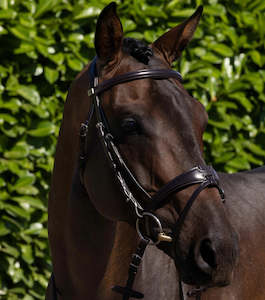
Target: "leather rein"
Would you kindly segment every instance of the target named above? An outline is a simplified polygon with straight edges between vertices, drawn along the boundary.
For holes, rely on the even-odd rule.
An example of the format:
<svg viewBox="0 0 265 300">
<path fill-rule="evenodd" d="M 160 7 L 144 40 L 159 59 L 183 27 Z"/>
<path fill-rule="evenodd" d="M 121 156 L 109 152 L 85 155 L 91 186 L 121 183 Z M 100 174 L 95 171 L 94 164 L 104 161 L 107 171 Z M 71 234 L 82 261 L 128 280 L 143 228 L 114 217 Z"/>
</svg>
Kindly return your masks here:
<svg viewBox="0 0 265 300">
<path fill-rule="evenodd" d="M 114 173 L 118 184 L 124 196 L 126 202 L 131 205 L 134 210 L 136 218 L 136 227 L 140 240 L 138 247 L 133 257 L 129 268 L 127 284 L 126 287 L 114 286 L 113 290 L 123 295 L 123 300 L 127 300 L 130 298 L 144 298 L 143 294 L 133 290 L 132 288 L 137 271 L 142 259 L 145 249 L 151 240 L 156 245 L 160 242 L 172 242 L 173 238 L 165 233 L 159 219 L 153 212 L 164 205 L 169 201 L 169 196 L 195 184 L 199 185 L 193 193 L 180 214 L 176 226 L 178 233 L 184 220 L 192 205 L 201 191 L 208 187 L 216 187 L 224 201 L 224 191 L 220 188 L 218 175 L 212 167 L 206 165 L 200 166 L 196 166 L 184 173 L 177 176 L 165 185 L 152 196 L 144 189 L 130 170 L 123 159 L 116 145 L 100 100 L 100 94 L 116 85 L 135 80 L 150 78 L 158 80 L 172 78 L 182 81 L 181 73 L 167 69 L 146 69 L 125 73 L 99 83 L 96 68 L 96 56 L 89 67 L 89 79 L 90 87 L 87 94 L 92 98 L 92 103 L 87 120 L 81 124 L 80 131 L 80 160 L 85 162 L 87 154 L 86 147 L 86 139 L 91 119 L 95 114 L 96 120 L 96 129 L 105 154 Z M 153 241 L 147 234 L 142 234 L 140 224 L 144 218 L 148 218 L 157 224 L 158 230 L 157 238 Z M 141 199 L 147 200 L 144 208 L 130 188 L 132 186 L 137 191 L 137 195 L 141 194 Z M 190 295 L 200 299 L 201 289 L 191 291 Z M 182 285 L 180 280 L 180 299 L 184 300 Z"/>
</svg>

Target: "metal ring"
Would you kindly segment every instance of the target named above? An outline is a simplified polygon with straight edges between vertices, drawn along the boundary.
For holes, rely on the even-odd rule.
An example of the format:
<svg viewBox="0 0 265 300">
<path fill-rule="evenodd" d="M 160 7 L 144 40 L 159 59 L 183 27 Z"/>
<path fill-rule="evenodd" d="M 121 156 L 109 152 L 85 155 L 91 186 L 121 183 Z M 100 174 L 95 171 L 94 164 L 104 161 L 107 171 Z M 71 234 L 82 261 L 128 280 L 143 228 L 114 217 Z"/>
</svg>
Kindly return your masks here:
<svg viewBox="0 0 265 300">
<path fill-rule="evenodd" d="M 141 218 L 142 220 L 144 216 L 146 216 L 151 217 L 157 224 L 159 228 L 159 233 L 163 233 L 163 231 L 161 223 L 159 219 L 153 214 L 149 212 L 143 212 L 142 214 L 142 218 Z M 139 223 L 140 219 L 138 218 L 136 221 L 136 229 L 138 234 L 141 239 L 147 239 L 141 232 L 139 227 Z M 157 245 L 161 242 L 159 240 L 155 242 L 151 241 L 149 245 Z"/>
</svg>

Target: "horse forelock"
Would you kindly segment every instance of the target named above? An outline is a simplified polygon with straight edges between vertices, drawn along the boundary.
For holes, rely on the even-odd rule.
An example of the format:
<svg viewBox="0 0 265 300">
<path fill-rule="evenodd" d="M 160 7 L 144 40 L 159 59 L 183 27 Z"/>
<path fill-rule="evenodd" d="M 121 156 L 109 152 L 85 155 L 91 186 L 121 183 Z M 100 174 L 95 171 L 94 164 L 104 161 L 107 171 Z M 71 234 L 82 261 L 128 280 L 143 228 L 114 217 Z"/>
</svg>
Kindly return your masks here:
<svg viewBox="0 0 265 300">
<path fill-rule="evenodd" d="M 132 38 L 124 38 L 123 41 L 122 49 L 124 52 L 129 54 L 140 62 L 144 63 L 144 64 L 148 65 L 150 57 L 154 56 L 153 55 L 153 50 L 149 47 L 143 42 Z"/>
</svg>

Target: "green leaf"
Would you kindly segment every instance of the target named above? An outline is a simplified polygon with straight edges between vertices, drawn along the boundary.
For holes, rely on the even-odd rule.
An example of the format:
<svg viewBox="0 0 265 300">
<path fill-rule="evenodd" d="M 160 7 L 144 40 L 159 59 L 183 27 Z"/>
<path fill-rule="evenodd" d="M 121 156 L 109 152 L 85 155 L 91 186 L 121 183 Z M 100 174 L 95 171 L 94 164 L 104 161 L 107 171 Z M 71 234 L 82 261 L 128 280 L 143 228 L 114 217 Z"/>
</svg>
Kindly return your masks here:
<svg viewBox="0 0 265 300">
<path fill-rule="evenodd" d="M 3 220 L 12 231 L 13 232 L 15 233 L 22 230 L 23 228 L 22 223 L 16 219 L 13 219 L 15 218 L 8 216 L 10 215 L 4 214 L 2 218 Z"/>
<path fill-rule="evenodd" d="M 22 256 L 23 260 L 28 264 L 32 264 L 34 261 L 32 249 L 33 248 L 29 245 L 21 245 L 20 248 L 21 248 Z"/>
<path fill-rule="evenodd" d="M 1 76 L 0 77 L 4 78 L 7 77 L 8 73 L 8 68 L 5 67 L 0 65 L 0 74 Z"/>
<path fill-rule="evenodd" d="M 209 44 L 208 47 L 212 50 L 221 55 L 224 57 L 232 57 L 234 54 L 232 48 L 224 44 L 218 43 L 220 44 Z"/>
<path fill-rule="evenodd" d="M 146 30 L 144 33 L 144 37 L 146 41 L 151 43 L 152 42 L 158 38 L 157 35 L 157 33 L 153 30 Z"/>
<path fill-rule="evenodd" d="M 154 17 L 158 18 L 158 17 L 166 19 L 167 17 L 167 16 L 164 12 L 162 7 L 161 6 L 147 5 L 146 3 L 142 3 L 144 4 L 141 6 L 142 11 L 144 12 L 146 16 Z"/>
<path fill-rule="evenodd" d="M 23 299 L 21 300 L 34 300 L 34 298 L 33 297 L 29 295 L 25 295 Z"/>
<path fill-rule="evenodd" d="M 263 64 L 260 53 L 258 51 L 254 50 L 252 51 L 250 51 L 249 54 L 251 57 L 254 63 L 258 65 L 260 67 L 262 67 Z"/>
<path fill-rule="evenodd" d="M 32 223 L 30 226 L 30 228 L 24 231 L 24 234 L 29 235 L 40 235 L 41 231 L 43 230 L 43 226 L 42 223 Z"/>
<path fill-rule="evenodd" d="M 207 52 L 207 50 L 205 48 L 201 47 L 197 47 L 193 49 L 193 53 L 197 56 L 200 57 L 204 56 Z"/>
<path fill-rule="evenodd" d="M 38 18 L 41 16 L 45 13 L 49 11 L 52 11 L 55 6 L 61 1 L 59 0 L 40 0 L 36 10 L 35 16 L 33 17 Z"/>
<path fill-rule="evenodd" d="M 17 206 L 9 204 L 5 204 L 5 206 L 4 206 L 7 212 L 11 215 L 15 217 L 21 217 L 21 218 L 29 220 L 30 218 L 30 214 L 25 210 Z"/>
<path fill-rule="evenodd" d="M 250 141 L 246 141 L 245 144 L 247 149 L 248 149 L 253 153 L 257 155 L 265 157 L 265 150 L 260 147 L 260 146 L 255 144 Z"/>
<path fill-rule="evenodd" d="M 9 193 L 8 195 L 7 191 L 3 190 L 1 191 L 0 192 L 0 201 L 4 201 L 10 198 Z M 0 209 L 1 207 L 1 202 L 0 204 Z"/>
<path fill-rule="evenodd" d="M 0 19 L 13 19 L 15 18 L 17 14 L 14 10 L 10 9 L 6 9 L 4 10 L 0 10 Z"/>
<path fill-rule="evenodd" d="M 76 43 L 80 43 L 84 38 L 84 35 L 80 33 L 71 33 L 68 37 L 68 41 Z"/>
<path fill-rule="evenodd" d="M 19 99 L 15 98 L 10 98 L 8 102 L 2 102 L 4 101 L 0 100 L 0 105 L 2 109 L 6 109 L 12 111 L 12 113 L 14 113 L 18 112 L 20 107 L 21 107 L 21 101 Z M 1 120 L 0 122 L 1 124 Z"/>
<path fill-rule="evenodd" d="M 224 34 L 231 40 L 235 48 L 236 47 L 237 49 L 238 38 L 237 33 L 234 27 L 229 27 L 225 26 L 227 27 L 222 26 L 221 29 Z"/>
<path fill-rule="evenodd" d="M 0 236 L 4 236 L 10 233 L 10 231 L 6 226 L 4 222 L 0 220 Z M 2 249 L 2 247 L 0 247 L 0 252 Z"/>
<path fill-rule="evenodd" d="M 35 48 L 33 44 L 31 43 L 26 42 L 22 42 L 20 45 L 20 47 L 14 50 L 14 53 L 16 54 L 20 54 L 27 53 L 25 54 L 31 53 L 35 53 Z"/>
<path fill-rule="evenodd" d="M 62 53 L 57 53 L 55 54 L 49 54 L 48 58 L 54 62 L 54 63 L 58 65 L 62 65 L 62 64 L 64 61 L 64 54 Z"/>
<path fill-rule="evenodd" d="M 15 258 L 18 258 L 19 256 L 19 252 L 16 247 L 11 246 L 11 245 L 6 242 L 2 242 L 1 244 L 0 251 L 6 253 L 11 256 Z"/>
<path fill-rule="evenodd" d="M 201 57 L 204 61 L 210 62 L 214 64 L 219 64 L 221 63 L 221 59 L 217 56 L 211 52 L 207 52 L 206 54 Z"/>
<path fill-rule="evenodd" d="M 44 57 L 48 57 L 49 53 L 48 50 L 47 45 L 41 43 L 35 42 L 36 49 L 37 49 L 39 53 L 43 55 Z"/>
<path fill-rule="evenodd" d="M 35 22 L 35 21 L 32 15 L 27 13 L 23 13 L 25 14 L 20 14 L 19 18 L 20 24 L 24 26 L 25 27 L 32 28 L 36 25 Z"/>
<path fill-rule="evenodd" d="M 48 280 L 43 276 L 39 274 L 36 274 L 36 279 L 41 286 L 46 289 L 46 288 L 48 284 Z"/>
<path fill-rule="evenodd" d="M 238 170 L 246 170 L 250 169 L 250 166 L 249 162 L 244 158 L 239 156 L 237 157 L 236 157 L 228 162 L 227 165 L 234 168 Z"/>
<path fill-rule="evenodd" d="M 14 258 L 8 257 L 9 265 L 7 272 L 12 279 L 14 285 L 15 284 L 16 284 L 21 281 L 21 280 L 23 276 L 23 271 L 21 267 L 19 262 L 14 260 Z M 21 293 L 25 293 L 25 291 L 23 288 L 17 287 L 16 288 L 10 289 L 9 288 L 9 293 L 16 293 L 20 294 Z"/>
<path fill-rule="evenodd" d="M 263 90 L 264 86 L 264 82 L 263 80 L 258 73 L 253 72 L 249 72 L 249 73 L 243 75 L 241 79 L 243 79 L 251 83 L 256 91 L 259 93 L 261 93 Z"/>
<path fill-rule="evenodd" d="M 16 191 L 18 194 L 25 195 L 36 195 L 40 192 L 39 191 L 36 187 L 32 186 L 23 186 L 21 187 L 16 189 Z"/>
<path fill-rule="evenodd" d="M 96 16 L 100 13 L 101 9 L 95 6 L 90 5 L 87 7 L 81 7 L 77 9 L 76 10 L 74 13 L 74 20 L 78 20 L 92 17 Z"/>
<path fill-rule="evenodd" d="M 19 188 L 27 186 L 34 184 L 35 180 L 35 176 L 32 174 L 30 175 L 29 175 L 19 178 L 12 187 L 13 192 L 15 190 L 21 189 Z"/>
<path fill-rule="evenodd" d="M 208 6 L 209 5 L 204 6 L 204 14 L 210 15 L 213 16 L 219 16 L 224 15 L 226 14 L 226 10 L 224 6 L 220 4 L 215 4 Z"/>
<path fill-rule="evenodd" d="M 7 186 L 6 185 L 6 183 L 4 179 L 0 177 L 0 188 Z"/>
<path fill-rule="evenodd" d="M 18 81 L 17 76 L 16 76 L 12 74 L 8 77 L 8 79 L 6 83 L 6 89 L 9 90 L 16 90 L 19 84 Z"/>
<path fill-rule="evenodd" d="M 36 34 L 34 30 L 30 30 L 27 28 L 23 26 L 19 25 L 15 26 L 17 27 L 10 27 L 9 29 L 11 33 L 19 39 L 26 41 L 31 42 L 35 36 L 35 34 Z"/>
<path fill-rule="evenodd" d="M 29 148 L 31 147 L 25 143 L 19 143 L 15 145 L 11 150 L 4 153 L 4 157 L 8 159 L 17 159 L 27 157 L 29 153 Z"/>
<path fill-rule="evenodd" d="M 56 80 L 57 82 L 57 80 L 59 76 L 59 72 L 57 70 L 49 68 L 50 67 L 45 67 L 44 70 L 44 74 L 47 81 L 51 84 L 53 84 Z"/>
<path fill-rule="evenodd" d="M 8 8 L 8 0 L 0 0 L 0 8 L 4 9 L 2 10 L 7 10 Z"/>
<path fill-rule="evenodd" d="M 240 92 L 235 92 L 237 93 L 233 93 L 229 94 L 229 98 L 230 98 L 237 100 L 249 113 L 252 110 L 253 106 L 251 102 L 247 99 L 244 93 Z"/>
<path fill-rule="evenodd" d="M 221 129 L 228 129 L 226 130 L 230 129 L 230 125 L 231 126 L 229 123 L 220 121 L 209 120 L 208 123 L 213 126 Z"/>
<path fill-rule="evenodd" d="M 0 115 L 0 124 L 2 124 L 6 122 L 7 123 L 11 125 L 13 125 L 17 123 L 17 120 L 12 116 L 8 114 L 3 114 L 5 113 L 1 114 Z"/>
<path fill-rule="evenodd" d="M 45 206 L 44 205 L 40 199 L 36 197 L 33 197 L 24 195 L 22 196 L 11 197 L 11 199 L 19 203 L 26 204 L 30 206 L 34 207 L 38 209 L 45 210 Z"/>
<path fill-rule="evenodd" d="M 40 122 L 37 128 L 28 131 L 28 134 L 35 137 L 42 137 L 49 136 L 49 135 L 54 133 L 55 132 L 55 128 L 54 124 L 48 121 L 42 121 L 44 122 Z"/>
<path fill-rule="evenodd" d="M 40 102 L 40 96 L 37 90 L 33 87 L 23 85 L 19 85 L 19 87 L 17 89 L 17 94 L 21 96 L 30 102 L 35 105 L 38 105 Z"/>
<path fill-rule="evenodd" d="M 215 161 L 217 164 L 222 163 L 226 163 L 230 161 L 235 155 L 235 153 L 233 152 L 227 152 L 223 154 L 216 158 Z"/>
<path fill-rule="evenodd" d="M 141 40 L 142 38 L 143 40 L 143 33 L 139 32 L 129 32 L 127 35 L 127 37 L 129 37 Z"/>
<path fill-rule="evenodd" d="M 134 21 L 133 21 L 129 19 L 122 19 L 123 28 L 124 32 L 127 32 L 135 30 L 137 26 Z"/>
<path fill-rule="evenodd" d="M 170 14 L 174 17 L 182 17 L 184 18 L 189 17 L 194 13 L 194 9 L 184 9 L 178 10 L 176 9 Z"/>
<path fill-rule="evenodd" d="M 243 21 L 246 25 L 251 25 L 255 24 L 256 20 L 256 16 L 250 12 L 244 11 L 241 13 L 241 17 Z"/>
<path fill-rule="evenodd" d="M 83 67 L 83 63 L 73 55 L 67 55 L 67 62 L 70 68 L 75 71 L 81 71 Z"/>
</svg>

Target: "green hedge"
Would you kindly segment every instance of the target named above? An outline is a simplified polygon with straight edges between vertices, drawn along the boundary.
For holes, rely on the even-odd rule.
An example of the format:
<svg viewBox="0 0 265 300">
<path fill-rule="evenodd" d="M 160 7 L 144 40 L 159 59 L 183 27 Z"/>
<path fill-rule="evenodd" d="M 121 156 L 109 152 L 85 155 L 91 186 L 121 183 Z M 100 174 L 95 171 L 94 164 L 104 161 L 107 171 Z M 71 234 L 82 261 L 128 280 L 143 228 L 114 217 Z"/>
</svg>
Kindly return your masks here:
<svg viewBox="0 0 265 300">
<path fill-rule="evenodd" d="M 51 269 L 47 239 L 47 201 L 55 147 L 62 115 L 63 106 L 69 85 L 75 76 L 94 55 L 93 39 L 97 15 L 109 1 L 99 0 L 0 0 L 0 143 L 0 299 L 21 300 L 43 299 L 48 277 Z M 183 1 L 141 0 L 133 1 L 118 1 L 120 14 L 125 32 L 129 36 L 151 42 L 169 28 L 177 24 L 190 15 L 199 4 L 204 4 L 204 15 L 193 40 L 181 61 L 174 64 L 185 79 L 185 87 L 206 106 L 209 116 L 209 125 L 204 137 L 206 160 L 214 165 L 217 169 L 232 172 L 262 165 L 265 159 L 265 97 L 264 93 L 265 65 L 264 37 L 265 33 L 265 2 L 261 0 L 241 0 L 229 1 L 206 0 L 200 1 L 191 0 Z"/>
</svg>

